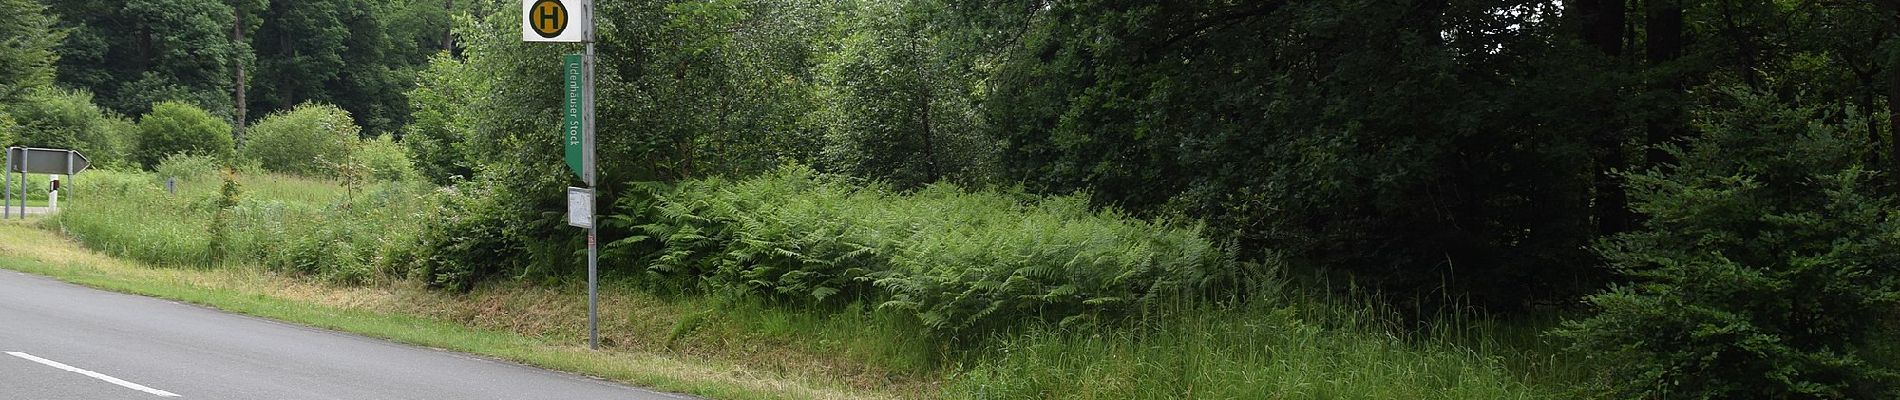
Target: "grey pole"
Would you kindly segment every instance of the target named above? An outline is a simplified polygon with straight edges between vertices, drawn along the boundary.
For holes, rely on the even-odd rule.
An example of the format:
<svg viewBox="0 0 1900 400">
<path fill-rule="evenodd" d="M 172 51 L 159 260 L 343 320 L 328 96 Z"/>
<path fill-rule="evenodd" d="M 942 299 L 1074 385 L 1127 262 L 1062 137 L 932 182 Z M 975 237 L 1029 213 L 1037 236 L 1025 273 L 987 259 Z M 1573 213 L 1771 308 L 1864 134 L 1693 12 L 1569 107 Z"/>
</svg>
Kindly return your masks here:
<svg viewBox="0 0 1900 400">
<path fill-rule="evenodd" d="M 11 171 L 13 152 L 12 148 L 6 148 L 5 165 L 0 167 L 0 175 L 5 175 L 5 183 L 3 191 L 5 200 L 3 205 L 0 205 L 0 210 L 4 210 L 0 215 L 0 219 L 10 219 L 12 212 L 12 175 Z"/>
<path fill-rule="evenodd" d="M 599 192 L 597 180 L 598 170 L 595 157 L 595 96 L 594 79 L 595 57 L 595 27 L 593 2 L 584 2 L 590 23 L 586 27 L 585 50 L 583 65 L 584 82 L 583 87 L 583 131 L 584 162 L 587 172 L 587 183 L 590 187 L 589 206 L 590 210 L 587 242 L 588 246 L 588 317 L 589 345 L 590 349 L 598 350 L 597 304 L 597 263 L 598 259 L 597 246 L 597 209 Z"/>
<path fill-rule="evenodd" d="M 21 151 L 21 187 L 20 218 L 24 220 L 27 216 L 27 198 L 29 190 L 27 186 L 28 175 L 25 166 L 30 165 L 30 149 L 23 148 Z"/>
</svg>

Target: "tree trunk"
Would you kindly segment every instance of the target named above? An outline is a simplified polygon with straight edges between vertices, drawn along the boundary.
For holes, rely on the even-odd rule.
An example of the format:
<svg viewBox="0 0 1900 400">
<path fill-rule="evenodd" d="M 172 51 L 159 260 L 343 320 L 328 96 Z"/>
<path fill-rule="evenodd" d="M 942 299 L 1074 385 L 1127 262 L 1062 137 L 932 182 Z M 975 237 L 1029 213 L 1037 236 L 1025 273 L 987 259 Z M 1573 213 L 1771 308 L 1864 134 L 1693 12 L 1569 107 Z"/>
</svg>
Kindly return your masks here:
<svg viewBox="0 0 1900 400">
<path fill-rule="evenodd" d="M 1646 160 L 1651 166 L 1674 162 L 1673 158 L 1659 147 L 1668 144 L 1679 144 L 1683 142 L 1685 130 L 1681 97 L 1686 90 L 1681 72 L 1669 70 L 1670 64 L 1681 57 L 1684 39 L 1684 15 L 1680 0 L 1649 0 L 1646 4 L 1646 32 L 1645 51 L 1652 79 L 1649 90 L 1667 95 L 1650 97 L 1662 99 L 1656 108 L 1658 113 L 1647 120 L 1647 145 Z"/>
<path fill-rule="evenodd" d="M 1900 59 L 1895 59 L 1886 69 L 1887 75 L 1887 106 L 1889 114 L 1888 129 L 1888 134 L 1891 135 L 1892 145 L 1889 150 L 1893 152 L 1889 157 L 1889 163 L 1900 164 Z"/>
<path fill-rule="evenodd" d="M 919 46 L 918 42 L 924 40 L 921 32 L 913 31 L 909 45 L 911 49 L 917 75 L 917 104 L 920 114 L 920 131 L 924 153 L 925 173 L 924 182 L 917 182 L 921 184 L 934 183 L 942 178 L 938 165 L 938 158 L 933 129 L 931 111 L 934 91 L 929 68 L 929 55 Z"/>
<path fill-rule="evenodd" d="M 1852 71 L 1860 88 L 1858 101 L 1859 111 L 1863 113 L 1869 130 L 1867 140 L 1868 150 L 1865 163 L 1872 168 L 1890 172 L 1900 172 L 1889 165 L 1885 165 L 1882 161 L 1885 138 L 1881 128 L 1883 121 L 1879 121 L 1879 104 L 1877 99 L 1880 95 L 1878 76 L 1878 71 L 1863 70 L 1853 66 Z"/>
<path fill-rule="evenodd" d="M 1565 14 L 1572 19 L 1571 23 L 1578 27 L 1584 43 L 1604 54 L 1613 58 L 1620 58 L 1624 53 L 1624 36 L 1626 21 L 1627 6 L 1624 0 L 1575 0 L 1567 3 Z"/>
<path fill-rule="evenodd" d="M 233 63 L 234 103 L 234 145 L 242 145 L 245 140 L 245 133 L 247 121 L 247 109 L 246 90 L 247 82 L 244 58 L 241 54 Z M 245 43 L 244 27 L 245 23 L 243 12 L 240 8 L 234 8 L 234 18 L 232 38 L 233 43 L 238 44 Z"/>
<path fill-rule="evenodd" d="M 1721 14 L 1723 26 L 1722 30 L 1735 44 L 1738 48 L 1735 68 L 1737 73 L 1750 88 L 1758 88 L 1762 86 L 1761 77 L 1757 75 L 1755 58 L 1759 51 L 1759 46 L 1751 35 L 1743 31 L 1733 14 L 1739 11 L 1732 10 L 1730 2 L 1718 2 L 1723 5 Z"/>
<path fill-rule="evenodd" d="M 1618 171 L 1629 167 L 1622 129 L 1607 122 L 1599 122 L 1596 128 L 1588 133 L 1591 137 L 1589 142 L 1593 149 L 1595 198 L 1592 204 L 1599 235 L 1611 235 L 1627 231 L 1633 227 L 1635 218 L 1629 209 L 1627 194 Z M 1584 44 L 1598 52 L 1603 58 L 1603 67 L 1620 68 L 1625 58 L 1625 38 L 1627 30 L 1627 4 L 1622 0 L 1576 0 L 1565 2 L 1565 16 Z M 1619 85 L 1611 83 L 1603 87 L 1590 88 L 1593 94 L 1588 101 L 1595 103 L 1582 111 L 1595 121 L 1615 121 L 1613 104 L 1618 97 Z"/>
<path fill-rule="evenodd" d="M 450 26 L 444 30 L 442 41 L 442 50 L 451 52 L 453 56 L 454 45 L 453 38 L 453 27 L 454 23 L 451 21 Z M 445 0 L 445 14 L 453 18 L 454 8 L 454 0 Z"/>
</svg>

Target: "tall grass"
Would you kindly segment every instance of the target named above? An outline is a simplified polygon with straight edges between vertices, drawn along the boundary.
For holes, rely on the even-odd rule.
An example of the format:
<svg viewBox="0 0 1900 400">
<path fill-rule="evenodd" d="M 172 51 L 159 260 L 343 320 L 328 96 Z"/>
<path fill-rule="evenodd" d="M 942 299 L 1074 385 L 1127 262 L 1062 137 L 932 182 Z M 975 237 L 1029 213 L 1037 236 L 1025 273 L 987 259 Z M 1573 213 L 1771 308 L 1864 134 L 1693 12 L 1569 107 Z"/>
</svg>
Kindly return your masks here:
<svg viewBox="0 0 1900 400">
<path fill-rule="evenodd" d="M 214 173 L 157 174 L 144 172 L 94 171 L 75 189 L 89 197 L 72 202 L 46 223 L 103 252 L 159 265 L 178 266 L 204 266 L 228 264 L 260 265 L 357 284 L 371 279 L 400 277 L 406 270 L 395 260 L 406 247 L 434 209 L 429 197 L 434 189 L 418 183 L 392 182 L 378 184 L 359 194 L 349 195 L 344 187 L 327 181 L 263 174 L 238 174 L 222 177 Z M 220 205 L 224 180 L 231 179 L 238 189 L 230 204 Z M 176 176 L 176 193 L 166 192 L 163 181 Z"/>
<path fill-rule="evenodd" d="M 113 255 L 160 265 L 179 266 L 203 266 L 210 260 L 207 203 L 204 196 L 169 194 L 148 174 L 100 170 L 87 172 L 84 179 L 75 181 L 76 198 L 62 206 L 62 211 L 45 222 L 97 250 Z"/>
<path fill-rule="evenodd" d="M 1396 313 L 1370 302 L 1335 299 L 1303 292 L 1274 299 L 1257 299 L 1238 307 L 1196 306 L 1125 329 L 1081 330 L 1041 325 L 1020 334 L 998 336 L 971 367 L 954 374 L 944 393 L 947 399 L 1553 399 L 1585 397 L 1596 392 L 1581 384 L 1589 375 L 1589 367 L 1555 360 L 1561 350 L 1539 338 L 1545 324 L 1440 317 L 1423 330 L 1408 329 Z"/>
</svg>

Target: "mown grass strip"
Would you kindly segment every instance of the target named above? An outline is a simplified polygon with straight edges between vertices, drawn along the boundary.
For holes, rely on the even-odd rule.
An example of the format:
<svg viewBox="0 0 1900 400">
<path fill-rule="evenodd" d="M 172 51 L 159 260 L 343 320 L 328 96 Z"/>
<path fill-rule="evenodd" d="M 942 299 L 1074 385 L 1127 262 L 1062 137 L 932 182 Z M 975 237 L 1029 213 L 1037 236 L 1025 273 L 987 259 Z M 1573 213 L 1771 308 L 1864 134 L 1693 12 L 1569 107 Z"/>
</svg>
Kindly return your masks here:
<svg viewBox="0 0 1900 400">
<path fill-rule="evenodd" d="M 555 340 L 466 327 L 452 323 L 411 316 L 313 304 L 280 298 L 242 288 L 267 282 L 260 272 L 245 270 L 160 269 L 110 257 L 83 248 L 67 239 L 19 221 L 0 222 L 0 268 L 40 275 L 90 287 L 192 303 L 231 312 L 376 337 L 402 343 L 482 355 L 662 390 L 722 399 L 789 399 L 884 398 L 888 397 L 824 387 L 727 364 L 700 360 L 680 360 L 663 355 L 623 351 L 596 352 Z"/>
</svg>

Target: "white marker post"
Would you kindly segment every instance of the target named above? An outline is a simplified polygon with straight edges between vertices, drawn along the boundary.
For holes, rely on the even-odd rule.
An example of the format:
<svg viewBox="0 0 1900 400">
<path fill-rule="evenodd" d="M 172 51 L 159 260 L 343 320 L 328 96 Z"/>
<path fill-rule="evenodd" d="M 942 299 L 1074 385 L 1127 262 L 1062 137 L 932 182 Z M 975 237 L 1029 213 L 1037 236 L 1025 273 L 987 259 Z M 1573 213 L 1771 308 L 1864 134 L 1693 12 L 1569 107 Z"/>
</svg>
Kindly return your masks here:
<svg viewBox="0 0 1900 400">
<path fill-rule="evenodd" d="M 588 339 L 590 349 L 598 349 L 597 307 L 598 252 L 596 214 L 598 178 L 595 162 L 595 105 L 594 72 L 595 64 L 593 10 L 591 0 L 522 0 L 522 35 L 524 42 L 584 43 L 585 49 L 580 61 L 579 88 L 575 88 L 571 60 L 564 70 L 568 77 L 566 84 L 568 97 L 564 103 L 563 133 L 566 163 L 588 188 L 569 188 L 569 225 L 587 228 L 588 261 Z M 578 103 L 573 97 L 577 94 L 574 89 L 578 89 Z"/>
<path fill-rule="evenodd" d="M 56 210 L 58 207 L 58 200 L 60 189 L 60 179 L 59 175 L 53 174 L 49 174 L 48 193 L 48 210 Z"/>
</svg>

